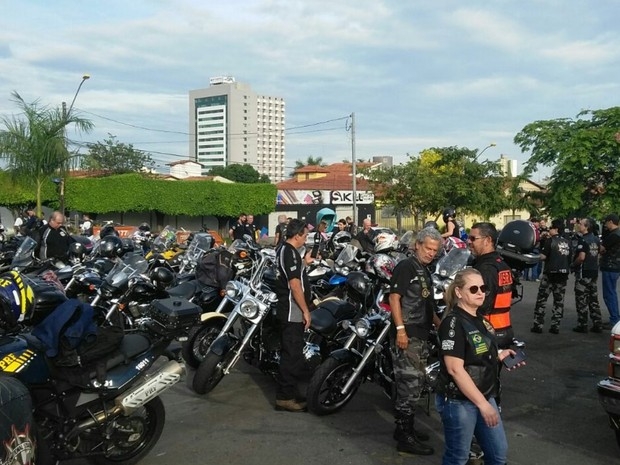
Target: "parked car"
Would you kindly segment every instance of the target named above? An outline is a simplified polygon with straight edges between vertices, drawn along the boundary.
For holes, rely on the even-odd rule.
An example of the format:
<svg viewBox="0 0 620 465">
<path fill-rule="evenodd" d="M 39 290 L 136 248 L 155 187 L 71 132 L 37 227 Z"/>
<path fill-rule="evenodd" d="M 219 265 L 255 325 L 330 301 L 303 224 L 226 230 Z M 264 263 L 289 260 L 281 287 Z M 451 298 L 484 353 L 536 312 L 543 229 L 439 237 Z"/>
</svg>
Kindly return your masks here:
<svg viewBox="0 0 620 465">
<path fill-rule="evenodd" d="M 614 430 L 619 448 L 620 446 L 620 321 L 612 328 L 609 345 L 610 352 L 608 358 L 608 377 L 598 383 L 597 388 L 600 403 L 608 415 L 611 428 Z"/>
</svg>

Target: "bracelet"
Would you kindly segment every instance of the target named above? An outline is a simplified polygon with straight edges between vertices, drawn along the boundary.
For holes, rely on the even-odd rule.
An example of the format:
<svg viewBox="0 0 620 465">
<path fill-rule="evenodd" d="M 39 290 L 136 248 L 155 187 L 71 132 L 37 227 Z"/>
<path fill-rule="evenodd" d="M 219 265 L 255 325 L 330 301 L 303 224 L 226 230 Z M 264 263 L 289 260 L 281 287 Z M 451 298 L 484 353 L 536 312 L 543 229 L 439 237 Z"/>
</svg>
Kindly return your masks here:
<svg viewBox="0 0 620 465">
<path fill-rule="evenodd" d="M 396 328 L 397 332 L 399 330 L 404 330 L 405 328 L 405 326 L 403 325 L 400 325 L 396 326 Z"/>
</svg>

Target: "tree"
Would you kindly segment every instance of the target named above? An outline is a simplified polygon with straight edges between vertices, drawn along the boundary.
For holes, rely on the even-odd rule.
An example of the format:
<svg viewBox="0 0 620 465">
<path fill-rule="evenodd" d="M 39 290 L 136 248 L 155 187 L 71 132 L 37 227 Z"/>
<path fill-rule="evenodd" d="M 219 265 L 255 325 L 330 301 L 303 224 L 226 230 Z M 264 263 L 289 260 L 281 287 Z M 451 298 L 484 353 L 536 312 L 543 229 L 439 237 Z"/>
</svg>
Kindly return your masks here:
<svg viewBox="0 0 620 465">
<path fill-rule="evenodd" d="M 108 133 L 108 138 L 103 141 L 88 145 L 89 153 L 82 158 L 81 163 L 82 168 L 91 171 L 102 171 L 112 174 L 120 174 L 132 172 L 138 172 L 144 169 L 149 170 L 153 169 L 155 165 L 149 154 L 133 148 L 133 144 L 127 144 L 119 142 L 115 136 Z"/>
<path fill-rule="evenodd" d="M 264 174 L 261 175 L 255 168 L 248 164 L 232 164 L 225 167 L 215 167 L 210 170 L 209 174 L 213 176 L 220 176 L 235 182 L 248 184 L 257 183 L 270 183 L 270 180 L 268 176 Z"/>
<path fill-rule="evenodd" d="M 36 208 L 38 217 L 42 215 L 41 205 L 42 201 L 41 191 L 44 183 L 54 176 L 64 177 L 70 167 L 72 159 L 67 149 L 66 128 L 73 123 L 78 131 L 89 132 L 93 127 L 93 122 L 79 117 L 73 113 L 65 114 L 58 108 L 41 107 L 38 102 L 26 103 L 17 92 L 12 92 L 13 99 L 25 119 L 20 119 L 14 115 L 10 117 L 1 117 L 4 128 L 0 133 L 0 157 L 7 161 L 8 169 L 14 179 L 19 182 L 34 183 L 36 188 Z"/>
<path fill-rule="evenodd" d="M 528 174 L 534 172 L 539 165 L 553 167 L 548 186 L 549 191 L 548 212 L 554 216 L 592 216 L 599 217 L 617 208 L 617 200 L 620 196 L 620 142 L 616 139 L 620 122 L 620 107 L 613 107 L 604 110 L 582 111 L 573 119 L 564 118 L 552 120 L 537 121 L 527 125 L 515 136 L 514 141 L 523 152 L 530 151 L 531 156 L 524 166 L 524 173 Z"/>
<path fill-rule="evenodd" d="M 301 160 L 296 160 L 295 165 L 295 169 L 303 168 L 305 166 L 326 166 L 326 163 L 324 163 L 322 157 L 318 157 L 308 156 L 305 162 Z"/>
</svg>

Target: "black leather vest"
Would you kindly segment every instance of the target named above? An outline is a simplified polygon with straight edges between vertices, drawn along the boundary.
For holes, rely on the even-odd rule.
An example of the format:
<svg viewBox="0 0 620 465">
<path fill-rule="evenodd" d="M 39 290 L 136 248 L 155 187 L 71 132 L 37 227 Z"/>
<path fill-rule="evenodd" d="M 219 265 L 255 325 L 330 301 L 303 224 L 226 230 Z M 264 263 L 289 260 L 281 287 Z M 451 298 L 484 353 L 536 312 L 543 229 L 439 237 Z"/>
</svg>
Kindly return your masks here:
<svg viewBox="0 0 620 465">
<path fill-rule="evenodd" d="M 547 239 L 551 243 L 549 256 L 546 257 L 545 271 L 551 273 L 568 274 L 571 262 L 571 257 L 570 244 L 569 240 L 561 236 L 557 235 Z"/>
</svg>

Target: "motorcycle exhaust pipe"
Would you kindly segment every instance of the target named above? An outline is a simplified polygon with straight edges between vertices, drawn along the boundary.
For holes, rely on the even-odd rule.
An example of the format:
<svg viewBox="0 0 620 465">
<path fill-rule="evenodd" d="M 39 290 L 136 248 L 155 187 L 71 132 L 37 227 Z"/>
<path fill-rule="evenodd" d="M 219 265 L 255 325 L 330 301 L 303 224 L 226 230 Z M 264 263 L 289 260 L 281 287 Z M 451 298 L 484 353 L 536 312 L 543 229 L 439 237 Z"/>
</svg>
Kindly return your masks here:
<svg viewBox="0 0 620 465">
<path fill-rule="evenodd" d="M 76 425 L 75 429 L 71 433 L 72 436 L 85 430 L 103 423 L 111 418 L 121 415 L 129 415 L 138 408 L 142 406 L 168 389 L 178 382 L 185 371 L 184 365 L 174 360 L 170 360 L 155 373 L 148 375 L 144 381 L 129 391 L 122 394 L 114 399 L 114 405 L 109 409 L 94 413 L 90 418 Z"/>
</svg>

